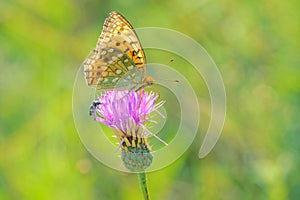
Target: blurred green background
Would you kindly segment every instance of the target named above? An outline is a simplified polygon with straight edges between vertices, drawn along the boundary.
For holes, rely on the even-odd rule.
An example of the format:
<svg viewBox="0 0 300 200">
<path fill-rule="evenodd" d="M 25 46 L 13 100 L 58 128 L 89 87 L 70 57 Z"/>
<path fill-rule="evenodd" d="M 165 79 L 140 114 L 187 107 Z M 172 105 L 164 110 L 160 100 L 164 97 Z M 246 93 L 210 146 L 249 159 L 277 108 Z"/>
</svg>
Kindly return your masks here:
<svg viewBox="0 0 300 200">
<path fill-rule="evenodd" d="M 87 55 L 95 45 L 105 19 L 111 10 L 120 11 L 136 28 L 150 26 L 170 28 L 181 32 L 193 38 L 205 47 L 216 63 L 223 77 L 227 94 L 227 116 L 225 126 L 220 139 L 213 151 L 204 159 L 200 160 L 197 156 L 204 134 L 199 135 L 186 153 L 170 167 L 148 174 L 151 199 L 300 199 L 300 144 L 300 126 L 299 122 L 300 98 L 300 41 L 300 5 L 298 1 L 217 1 L 199 0 L 113 1 L 69 1 L 47 0 L 41 1 L 1 0 L 0 5 L 0 55 L 1 75 L 0 164 L 0 199 L 121 199 L 143 199 L 136 176 L 117 172 L 103 165 L 90 155 L 82 144 L 76 131 L 72 115 L 72 89 L 76 72 Z M 210 100 L 205 88 L 199 88 L 198 94 L 201 110 L 200 132 L 205 133 L 210 115 Z M 192 77 L 193 73 L 186 69 L 192 82 L 198 82 Z M 161 63 L 167 63 L 168 57 Z"/>
</svg>

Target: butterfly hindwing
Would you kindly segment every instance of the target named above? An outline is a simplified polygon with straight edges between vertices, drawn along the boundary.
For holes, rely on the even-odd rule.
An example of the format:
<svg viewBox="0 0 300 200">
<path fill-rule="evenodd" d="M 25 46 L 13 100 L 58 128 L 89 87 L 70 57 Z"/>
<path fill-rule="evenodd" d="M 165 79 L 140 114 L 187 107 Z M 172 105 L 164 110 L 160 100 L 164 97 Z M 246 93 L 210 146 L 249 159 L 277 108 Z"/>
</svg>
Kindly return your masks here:
<svg viewBox="0 0 300 200">
<path fill-rule="evenodd" d="M 115 88 L 122 89 L 126 90 L 131 91 L 135 90 L 142 81 L 143 77 L 143 75 L 137 67 L 133 67 L 133 68 L 125 73 L 117 82 L 115 86 Z"/>
<path fill-rule="evenodd" d="M 102 50 L 102 54 L 100 57 L 96 54 L 92 54 L 86 59 L 85 66 L 85 76 L 88 84 L 94 86 L 99 89 L 127 89 L 131 86 L 126 87 L 126 81 L 128 85 L 137 84 L 141 82 L 143 77 L 140 71 L 132 60 L 124 53 L 117 49 L 113 48 L 107 48 Z M 130 83 L 130 78 L 132 78 L 132 83 Z M 134 77 L 136 73 L 137 77 Z"/>
</svg>

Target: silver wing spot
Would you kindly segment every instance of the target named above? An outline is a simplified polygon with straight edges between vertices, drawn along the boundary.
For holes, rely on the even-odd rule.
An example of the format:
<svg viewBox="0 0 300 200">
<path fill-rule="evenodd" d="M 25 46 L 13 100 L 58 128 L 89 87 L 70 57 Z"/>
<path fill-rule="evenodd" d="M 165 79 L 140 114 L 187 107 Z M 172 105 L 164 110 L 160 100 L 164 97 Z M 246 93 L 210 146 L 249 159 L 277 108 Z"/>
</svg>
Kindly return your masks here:
<svg viewBox="0 0 300 200">
<path fill-rule="evenodd" d="M 113 79 L 112 82 L 116 82 L 119 78 L 118 79 L 117 77 Z"/>
</svg>

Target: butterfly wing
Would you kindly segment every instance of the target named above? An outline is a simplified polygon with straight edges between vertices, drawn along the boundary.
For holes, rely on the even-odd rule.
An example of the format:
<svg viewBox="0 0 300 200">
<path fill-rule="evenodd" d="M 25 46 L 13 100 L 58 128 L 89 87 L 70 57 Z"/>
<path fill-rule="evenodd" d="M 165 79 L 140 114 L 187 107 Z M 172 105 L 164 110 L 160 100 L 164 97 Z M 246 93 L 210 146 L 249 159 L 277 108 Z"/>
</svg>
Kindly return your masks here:
<svg viewBox="0 0 300 200">
<path fill-rule="evenodd" d="M 132 60 L 124 53 L 117 49 L 113 48 L 103 49 L 102 52 L 106 52 L 107 55 L 110 59 L 107 64 L 102 62 L 102 59 L 95 60 L 96 70 L 90 67 L 92 66 L 86 66 L 91 68 L 86 68 L 85 74 L 87 81 L 91 82 L 95 82 L 94 85 L 96 85 L 98 89 L 115 89 L 122 90 L 134 88 L 142 82 L 143 76 L 138 68 Z"/>
<path fill-rule="evenodd" d="M 105 21 L 102 32 L 97 43 L 96 47 L 84 62 L 85 77 L 88 85 L 96 87 L 98 89 L 114 89 L 112 88 L 120 87 L 128 81 L 122 81 L 123 83 L 116 84 L 123 75 L 132 73 L 131 70 L 135 71 L 138 69 L 140 74 L 135 81 L 139 80 L 141 82 L 145 73 L 146 63 L 146 59 L 137 35 L 132 26 L 122 15 L 116 12 L 111 12 L 109 17 Z M 127 80 L 128 76 L 124 79 L 121 80 Z"/>
<path fill-rule="evenodd" d="M 138 68 L 139 67 L 134 67 L 129 71 L 128 71 L 118 79 L 117 83 L 115 84 L 115 88 L 119 90 L 125 90 L 132 91 L 138 88 L 138 87 L 143 80 L 144 76 L 143 76 Z"/>
</svg>

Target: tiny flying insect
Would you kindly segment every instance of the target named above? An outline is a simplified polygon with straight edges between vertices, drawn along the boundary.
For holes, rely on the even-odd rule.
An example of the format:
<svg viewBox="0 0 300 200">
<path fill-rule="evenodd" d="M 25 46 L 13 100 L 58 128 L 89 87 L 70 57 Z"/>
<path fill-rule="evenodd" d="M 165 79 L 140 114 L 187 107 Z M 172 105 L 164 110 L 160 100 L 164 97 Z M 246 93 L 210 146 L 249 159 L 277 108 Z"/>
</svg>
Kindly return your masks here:
<svg viewBox="0 0 300 200">
<path fill-rule="evenodd" d="M 94 100 L 96 101 L 93 101 L 90 107 L 89 111 L 89 115 L 95 117 L 95 111 L 97 107 L 97 106 L 101 104 L 101 102 Z"/>
</svg>

